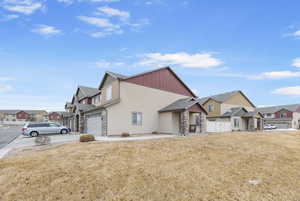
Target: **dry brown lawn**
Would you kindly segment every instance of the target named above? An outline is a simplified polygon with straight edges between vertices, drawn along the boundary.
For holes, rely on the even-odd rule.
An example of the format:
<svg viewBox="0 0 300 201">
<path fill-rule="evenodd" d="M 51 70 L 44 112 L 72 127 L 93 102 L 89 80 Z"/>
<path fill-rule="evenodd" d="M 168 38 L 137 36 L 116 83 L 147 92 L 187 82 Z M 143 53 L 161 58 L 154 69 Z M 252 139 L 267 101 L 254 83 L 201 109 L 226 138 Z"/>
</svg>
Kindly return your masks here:
<svg viewBox="0 0 300 201">
<path fill-rule="evenodd" d="M 173 201 L 204 200 L 239 200 L 244 201 L 251 200 L 260 201 L 273 200 L 287 201 L 291 200 L 296 201 L 300 200 L 300 132 L 298 133 L 272 134 L 263 134 L 243 133 L 215 135 L 204 137 L 180 137 L 171 139 L 149 140 L 145 141 L 101 143 L 101 142 L 67 144 L 49 150 L 36 152 L 29 152 L 25 155 L 0 160 L 0 201 L 51 201 L 55 200 L 68 201 L 86 200 L 91 201 L 131 201 L 150 200 L 155 201 L 166 200 Z M 250 184 L 248 180 L 258 180 L 262 182 L 256 185 Z"/>
</svg>

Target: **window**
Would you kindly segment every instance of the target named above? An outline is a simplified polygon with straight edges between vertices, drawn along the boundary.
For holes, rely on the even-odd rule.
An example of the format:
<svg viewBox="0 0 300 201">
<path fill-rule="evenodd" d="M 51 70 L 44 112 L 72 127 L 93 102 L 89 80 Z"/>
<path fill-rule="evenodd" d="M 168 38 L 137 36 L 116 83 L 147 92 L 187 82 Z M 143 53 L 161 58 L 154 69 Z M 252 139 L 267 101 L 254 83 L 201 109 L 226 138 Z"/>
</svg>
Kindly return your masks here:
<svg viewBox="0 0 300 201">
<path fill-rule="evenodd" d="M 287 117 L 287 113 L 281 113 L 280 116 L 282 118 L 286 118 Z"/>
<path fill-rule="evenodd" d="M 140 112 L 132 112 L 132 125 L 142 125 L 142 113 Z"/>
<path fill-rule="evenodd" d="M 239 127 L 239 119 L 234 119 L 234 127 L 237 128 Z"/>
<path fill-rule="evenodd" d="M 112 86 L 108 86 L 110 87 L 107 87 L 106 92 L 106 100 L 108 100 L 112 99 Z"/>
<path fill-rule="evenodd" d="M 269 113 L 265 115 L 267 116 L 265 117 L 271 117 L 273 115 Z"/>
<path fill-rule="evenodd" d="M 208 112 L 213 112 L 214 108 L 214 105 L 210 104 L 208 106 Z"/>
</svg>

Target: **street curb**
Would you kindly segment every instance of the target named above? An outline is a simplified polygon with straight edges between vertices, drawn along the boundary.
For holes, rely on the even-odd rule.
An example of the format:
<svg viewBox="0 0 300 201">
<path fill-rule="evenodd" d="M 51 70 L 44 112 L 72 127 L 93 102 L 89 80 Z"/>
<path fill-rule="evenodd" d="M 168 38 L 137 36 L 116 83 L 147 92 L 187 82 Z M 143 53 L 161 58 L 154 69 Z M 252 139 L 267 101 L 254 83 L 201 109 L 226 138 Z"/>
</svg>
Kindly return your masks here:
<svg viewBox="0 0 300 201">
<path fill-rule="evenodd" d="M 22 135 L 17 135 L 19 136 L 15 136 L 11 141 L 10 139 L 9 143 L 7 143 L 4 147 L 0 149 L 0 160 L 1 159 L 5 157 L 5 155 L 8 155 L 6 154 L 12 150 L 12 148 L 8 149 L 10 148 L 7 148 L 9 145 L 19 137 Z M 1 154 L 2 151 L 4 153 Z"/>
</svg>

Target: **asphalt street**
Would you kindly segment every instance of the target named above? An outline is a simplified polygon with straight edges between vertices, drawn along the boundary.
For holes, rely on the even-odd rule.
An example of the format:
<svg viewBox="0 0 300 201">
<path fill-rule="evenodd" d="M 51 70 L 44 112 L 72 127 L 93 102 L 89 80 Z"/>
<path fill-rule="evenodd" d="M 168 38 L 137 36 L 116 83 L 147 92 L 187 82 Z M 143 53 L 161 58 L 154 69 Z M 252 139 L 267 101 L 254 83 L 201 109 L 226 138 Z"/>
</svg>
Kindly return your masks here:
<svg viewBox="0 0 300 201">
<path fill-rule="evenodd" d="M 21 135 L 21 127 L 19 126 L 4 126 L 0 125 L 0 149 L 2 148 L 9 143 L 14 139 L 20 135 Z"/>
</svg>

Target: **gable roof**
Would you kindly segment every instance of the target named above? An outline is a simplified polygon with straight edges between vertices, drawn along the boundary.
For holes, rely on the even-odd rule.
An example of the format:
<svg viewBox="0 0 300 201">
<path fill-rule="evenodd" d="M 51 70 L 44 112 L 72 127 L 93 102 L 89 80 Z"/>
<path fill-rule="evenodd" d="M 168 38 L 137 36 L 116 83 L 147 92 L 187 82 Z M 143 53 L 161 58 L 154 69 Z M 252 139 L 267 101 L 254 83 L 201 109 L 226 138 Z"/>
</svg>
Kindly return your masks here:
<svg viewBox="0 0 300 201">
<path fill-rule="evenodd" d="M 245 117 L 253 117 L 257 115 L 258 114 L 262 116 L 262 114 L 261 113 L 256 111 L 252 111 L 248 112 L 245 108 L 241 107 L 237 107 L 235 108 L 231 108 L 230 111 L 225 112 L 221 117 L 230 117 L 234 116 Z"/>
<path fill-rule="evenodd" d="M 106 72 L 100 84 L 98 89 L 101 89 L 107 76 L 111 76 L 115 78 L 116 79 L 123 81 L 128 81 L 132 79 L 147 75 L 152 73 L 164 70 L 167 70 L 171 72 L 174 76 L 184 87 L 184 88 L 188 90 L 190 94 L 194 97 L 197 97 L 193 92 L 176 74 L 169 66 L 165 67 L 164 67 L 152 70 L 130 76 L 128 76 L 116 73 L 110 72 Z"/>
<path fill-rule="evenodd" d="M 101 82 L 98 88 L 99 91 L 102 87 L 108 75 L 109 76 L 110 76 L 114 78 L 119 80 L 123 80 L 129 77 L 121 74 L 120 74 L 107 71 L 103 77 Z"/>
<path fill-rule="evenodd" d="M 197 100 L 198 99 L 192 98 L 183 98 L 185 99 L 180 99 L 165 107 L 158 111 L 161 112 L 177 111 L 189 109 L 191 107 L 196 104 L 198 104 L 203 111 L 207 114 L 206 110 L 201 106 Z"/>
<path fill-rule="evenodd" d="M 255 106 L 247 97 L 243 92 L 239 90 L 234 90 L 236 91 L 232 91 L 224 93 L 218 94 L 211 96 L 205 97 L 198 99 L 199 103 L 203 105 L 204 104 L 210 99 L 214 100 L 220 103 L 222 103 L 226 101 L 238 93 L 242 94 L 243 98 L 244 97 L 254 108 Z"/>
<path fill-rule="evenodd" d="M 275 113 L 283 109 L 289 110 L 290 111 L 295 112 L 300 108 L 300 104 L 293 104 L 289 105 L 283 105 L 267 107 L 261 107 L 256 109 L 256 111 L 261 112 L 259 113 L 265 114 L 269 113 L 270 114 Z"/>
<path fill-rule="evenodd" d="M 146 75 L 147 75 L 157 72 L 162 71 L 166 71 L 170 72 L 186 91 L 191 95 L 188 96 L 197 97 L 191 89 L 182 81 L 172 69 L 168 66 L 166 67 L 160 68 L 149 71 L 142 73 L 131 76 L 123 80 L 126 81 L 130 81 L 134 79 L 137 79 Z M 150 86 L 142 85 L 148 87 Z M 152 87 L 150 88 L 154 88 L 156 87 Z"/>
<path fill-rule="evenodd" d="M 82 86 L 78 86 L 78 88 L 76 92 L 76 96 L 77 95 L 79 100 L 80 100 L 87 97 L 91 97 L 100 92 L 99 89 L 90 87 Z M 79 89 L 81 91 L 82 95 L 80 96 L 78 96 Z"/>
<path fill-rule="evenodd" d="M 0 113 L 7 114 L 16 114 L 22 110 L 0 110 Z"/>
<path fill-rule="evenodd" d="M 29 114 L 33 115 L 41 113 L 48 113 L 44 110 L 0 110 L 0 113 L 7 114 L 16 114 L 20 112 L 25 112 Z"/>
<path fill-rule="evenodd" d="M 76 104 L 76 106 L 75 104 L 73 110 L 76 111 L 74 110 L 83 111 L 84 112 L 95 108 L 96 106 L 95 105 L 87 104 Z"/>
<path fill-rule="evenodd" d="M 239 116 L 242 116 L 246 114 L 247 113 L 249 112 L 244 108 L 242 107 L 237 107 L 235 108 L 231 108 L 230 111 L 225 112 L 222 116 L 223 117 Z"/>
</svg>

